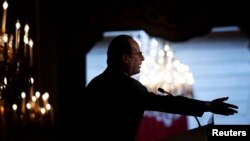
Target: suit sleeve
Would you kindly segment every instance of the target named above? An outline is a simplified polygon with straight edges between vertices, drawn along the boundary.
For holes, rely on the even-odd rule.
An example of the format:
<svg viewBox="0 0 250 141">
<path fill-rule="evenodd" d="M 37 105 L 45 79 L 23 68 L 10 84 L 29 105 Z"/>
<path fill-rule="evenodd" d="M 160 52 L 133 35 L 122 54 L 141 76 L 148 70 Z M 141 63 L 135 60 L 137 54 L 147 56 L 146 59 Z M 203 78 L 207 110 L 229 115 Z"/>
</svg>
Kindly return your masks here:
<svg viewBox="0 0 250 141">
<path fill-rule="evenodd" d="M 137 101 L 138 100 L 141 105 L 142 103 L 142 105 L 145 110 L 158 111 L 171 113 L 176 114 L 186 115 L 197 116 L 202 116 L 205 111 L 205 101 L 198 100 L 189 98 L 182 96 L 168 96 L 158 95 L 154 93 L 148 91 L 146 87 L 144 86 L 143 86 L 139 81 L 134 83 L 135 92 L 138 97 Z"/>
</svg>

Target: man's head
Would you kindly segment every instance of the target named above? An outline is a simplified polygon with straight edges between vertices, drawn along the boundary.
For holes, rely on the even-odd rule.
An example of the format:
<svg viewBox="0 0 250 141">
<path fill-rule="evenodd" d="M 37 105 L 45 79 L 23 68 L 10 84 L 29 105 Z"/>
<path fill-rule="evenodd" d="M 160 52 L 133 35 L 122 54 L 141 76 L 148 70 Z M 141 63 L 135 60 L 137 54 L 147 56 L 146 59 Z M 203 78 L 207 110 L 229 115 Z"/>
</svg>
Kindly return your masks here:
<svg viewBox="0 0 250 141">
<path fill-rule="evenodd" d="M 120 69 L 125 73 L 129 75 L 130 76 L 136 74 L 140 72 L 140 65 L 141 65 L 144 58 L 141 51 L 140 52 L 140 48 L 138 44 L 131 36 L 127 35 L 119 35 L 114 38 L 109 45 L 107 55 L 108 55 L 107 59 L 107 63 L 109 67 Z"/>
</svg>

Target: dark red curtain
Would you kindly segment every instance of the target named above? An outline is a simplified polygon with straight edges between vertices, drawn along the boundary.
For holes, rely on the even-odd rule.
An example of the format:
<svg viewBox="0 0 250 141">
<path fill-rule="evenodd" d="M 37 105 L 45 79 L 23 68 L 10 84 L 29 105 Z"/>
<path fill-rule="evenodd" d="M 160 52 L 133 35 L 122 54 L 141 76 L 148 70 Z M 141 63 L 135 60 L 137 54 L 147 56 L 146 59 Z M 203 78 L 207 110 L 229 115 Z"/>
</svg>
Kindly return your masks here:
<svg viewBox="0 0 250 141">
<path fill-rule="evenodd" d="M 168 137 L 173 136 L 182 132 L 186 131 L 188 128 L 187 120 L 187 116 L 180 115 L 176 115 L 167 113 L 156 112 L 146 111 L 146 113 L 145 113 L 142 121 L 137 134 L 136 141 L 156 141 L 160 140 L 165 139 Z"/>
</svg>

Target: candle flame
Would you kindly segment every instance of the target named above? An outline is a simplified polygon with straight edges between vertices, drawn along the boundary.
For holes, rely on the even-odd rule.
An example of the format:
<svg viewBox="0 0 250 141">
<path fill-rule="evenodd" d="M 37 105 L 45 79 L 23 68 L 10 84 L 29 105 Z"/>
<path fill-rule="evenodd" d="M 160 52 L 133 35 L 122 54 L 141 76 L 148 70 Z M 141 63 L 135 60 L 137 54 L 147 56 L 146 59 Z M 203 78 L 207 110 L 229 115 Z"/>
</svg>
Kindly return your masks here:
<svg viewBox="0 0 250 141">
<path fill-rule="evenodd" d="M 38 99 L 40 97 L 40 93 L 41 92 L 37 91 L 36 90 L 35 95 Z"/>
<path fill-rule="evenodd" d="M 33 45 L 33 42 L 30 38 L 29 43 L 29 44 L 32 49 Z"/>
<path fill-rule="evenodd" d="M 8 4 L 6 0 L 3 4 L 3 8 L 5 11 L 8 7 Z"/>
<path fill-rule="evenodd" d="M 49 96 L 48 92 L 45 92 L 42 96 L 43 101 L 44 100 L 46 100 L 50 97 Z"/>
<path fill-rule="evenodd" d="M 8 40 L 8 35 L 5 33 L 4 32 L 3 39 L 6 44 Z"/>
<path fill-rule="evenodd" d="M 30 79 L 31 84 L 35 83 L 34 82 L 34 78 L 32 76 Z"/>
<path fill-rule="evenodd" d="M 12 108 L 15 112 L 17 109 L 17 104 L 13 104 L 12 107 Z"/>
<path fill-rule="evenodd" d="M 22 92 L 21 95 L 22 98 L 24 99 L 26 96 L 25 92 Z"/>
<path fill-rule="evenodd" d="M 16 29 L 20 29 L 21 25 L 19 21 L 20 20 L 17 20 L 16 27 Z"/>
<path fill-rule="evenodd" d="M 29 31 L 29 27 L 28 24 L 26 24 L 24 30 L 26 33 Z"/>
</svg>

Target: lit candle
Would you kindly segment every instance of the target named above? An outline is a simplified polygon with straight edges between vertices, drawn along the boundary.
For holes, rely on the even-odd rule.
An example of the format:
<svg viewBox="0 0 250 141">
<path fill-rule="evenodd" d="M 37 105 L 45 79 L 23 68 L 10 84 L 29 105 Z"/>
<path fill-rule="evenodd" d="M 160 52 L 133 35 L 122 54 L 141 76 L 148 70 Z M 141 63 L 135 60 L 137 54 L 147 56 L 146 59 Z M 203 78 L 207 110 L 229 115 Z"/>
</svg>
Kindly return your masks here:
<svg viewBox="0 0 250 141">
<path fill-rule="evenodd" d="M 36 91 L 35 94 L 35 96 L 37 100 L 36 101 L 36 105 L 40 105 L 39 101 L 40 97 L 40 95 L 41 95 L 39 91 Z"/>
<path fill-rule="evenodd" d="M 25 105 L 26 101 L 26 96 L 25 92 L 22 92 L 21 94 L 22 102 L 21 107 L 21 111 L 24 115 L 25 111 L 25 107 L 26 103 Z"/>
<path fill-rule="evenodd" d="M 30 58 L 29 56 L 30 60 L 30 67 L 34 66 L 33 65 L 33 42 L 30 38 L 29 44 L 30 48 L 29 54 L 30 52 Z"/>
<path fill-rule="evenodd" d="M 3 35 L 4 47 L 4 60 L 6 64 L 8 61 L 8 42 L 7 44 L 8 40 L 8 36 L 5 32 Z"/>
<path fill-rule="evenodd" d="M 23 40 L 26 40 L 28 43 L 28 37 L 29 27 L 27 23 L 24 28 L 25 34 L 24 32 L 24 36 L 27 38 Z"/>
<path fill-rule="evenodd" d="M 2 100 L 0 100 L 0 117 L 4 117 L 4 104 Z"/>
<path fill-rule="evenodd" d="M 6 87 L 8 83 L 8 81 L 7 77 L 4 77 L 4 86 Z"/>
<path fill-rule="evenodd" d="M 24 35 L 24 39 L 23 37 L 24 41 L 24 56 L 27 57 L 28 57 L 27 51 L 28 49 L 27 45 L 28 47 L 29 42 L 28 35 L 29 27 L 26 23 L 24 30 L 25 31 Z"/>
<path fill-rule="evenodd" d="M 18 107 L 17 104 L 14 103 L 12 106 L 13 112 L 13 119 L 16 123 L 18 121 L 17 110 Z"/>
<path fill-rule="evenodd" d="M 3 102 L 0 98 L 0 119 L 1 129 L 5 129 L 6 122 L 5 121 L 5 116 L 4 111 L 5 113 L 4 104 Z M 5 131 L 4 133 L 4 130 L 0 130 L 1 132 L 0 131 L 1 135 L 4 135 Z"/>
<path fill-rule="evenodd" d="M 31 107 L 33 110 L 38 110 L 36 109 L 35 109 L 36 107 L 35 108 L 36 104 L 37 99 L 36 96 L 33 95 L 31 98 Z"/>
<path fill-rule="evenodd" d="M 50 93 L 46 92 L 42 95 L 43 103 L 44 101 L 44 105 L 45 107 L 48 103 L 49 94 Z"/>
<path fill-rule="evenodd" d="M 8 46 L 8 57 L 10 58 L 8 58 L 10 62 L 11 62 L 14 56 L 13 55 L 14 50 L 13 45 L 13 40 L 14 38 L 12 34 L 11 33 L 10 38 L 8 44 L 7 48 Z"/>
<path fill-rule="evenodd" d="M 2 24 L 2 33 L 5 33 L 6 23 L 7 12 L 8 4 L 6 0 L 3 4 L 3 11 Z"/>
<path fill-rule="evenodd" d="M 17 53 L 19 49 L 20 37 L 20 28 L 21 26 L 19 20 L 17 20 L 16 26 L 16 30 L 15 37 L 16 35 L 15 40 L 15 47 Z"/>
<path fill-rule="evenodd" d="M 12 107 L 13 111 L 16 111 L 17 109 L 17 104 L 13 104 Z"/>
<path fill-rule="evenodd" d="M 30 93 L 30 97 L 31 99 L 34 95 L 34 78 L 32 76 L 30 79 L 31 86 Z"/>
<path fill-rule="evenodd" d="M 50 117 L 50 121 L 53 126 L 54 123 L 54 115 L 52 106 L 49 104 L 48 105 L 47 103 L 46 108 Z"/>
</svg>

